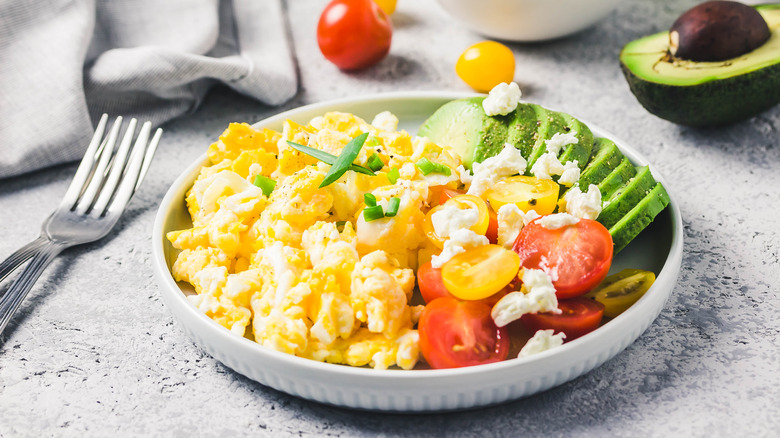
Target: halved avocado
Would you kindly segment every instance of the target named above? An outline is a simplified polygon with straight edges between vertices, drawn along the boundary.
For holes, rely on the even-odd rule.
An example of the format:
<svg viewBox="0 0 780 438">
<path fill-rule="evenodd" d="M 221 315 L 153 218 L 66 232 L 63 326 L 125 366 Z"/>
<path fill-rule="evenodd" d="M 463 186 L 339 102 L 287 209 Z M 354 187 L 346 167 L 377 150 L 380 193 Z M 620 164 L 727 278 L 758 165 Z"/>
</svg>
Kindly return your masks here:
<svg viewBox="0 0 780 438">
<path fill-rule="evenodd" d="M 681 59 L 671 55 L 669 51 L 669 32 L 663 32 L 638 39 L 627 44 L 620 53 L 621 67 L 633 94 L 646 109 L 657 116 L 676 123 L 691 126 L 711 126 L 729 124 L 749 118 L 775 105 L 780 103 L 780 4 L 756 5 L 756 10 L 762 15 L 771 32 L 770 38 L 756 49 L 736 58 L 715 62 L 699 62 Z"/>
</svg>

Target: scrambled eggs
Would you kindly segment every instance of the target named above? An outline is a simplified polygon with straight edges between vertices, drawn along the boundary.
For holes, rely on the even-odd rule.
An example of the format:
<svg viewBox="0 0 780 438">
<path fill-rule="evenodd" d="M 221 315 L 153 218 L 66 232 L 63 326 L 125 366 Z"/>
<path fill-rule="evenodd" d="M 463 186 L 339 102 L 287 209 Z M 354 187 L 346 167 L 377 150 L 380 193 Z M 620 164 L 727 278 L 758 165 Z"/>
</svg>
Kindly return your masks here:
<svg viewBox="0 0 780 438">
<path fill-rule="evenodd" d="M 305 126 L 286 120 L 281 133 L 267 129 L 257 130 L 246 124 L 233 123 L 208 150 L 210 165 L 204 167 L 185 199 L 194 227 L 168 233 L 168 239 L 180 252 L 171 270 L 176 280 L 191 283 L 197 294 L 189 297 L 193 304 L 211 318 L 237 335 L 248 337 L 269 348 L 314 360 L 358 366 L 414 368 L 419 356 L 418 335 L 414 328 L 423 307 L 409 304 L 415 284 L 414 270 L 439 252 L 421 231 L 425 212 L 443 188 L 460 189 L 468 176 L 457 154 L 426 140 L 397 130 L 398 118 L 387 112 L 379 114 L 371 124 L 351 114 L 333 112 L 313 119 Z M 290 147 L 287 140 L 338 155 L 349 141 L 364 132 L 370 135 L 354 163 L 366 166 L 370 157 L 376 153 L 385 165 L 375 176 L 348 171 L 333 184 L 319 188 L 330 166 Z M 390 198 L 400 198 L 397 215 L 366 222 L 363 214 L 365 193 L 373 194 L 386 211 Z M 415 164 L 421 157 L 450 168 L 452 172 L 423 174 Z M 253 183 L 258 174 L 273 179 L 277 184 L 268 197 Z"/>
</svg>

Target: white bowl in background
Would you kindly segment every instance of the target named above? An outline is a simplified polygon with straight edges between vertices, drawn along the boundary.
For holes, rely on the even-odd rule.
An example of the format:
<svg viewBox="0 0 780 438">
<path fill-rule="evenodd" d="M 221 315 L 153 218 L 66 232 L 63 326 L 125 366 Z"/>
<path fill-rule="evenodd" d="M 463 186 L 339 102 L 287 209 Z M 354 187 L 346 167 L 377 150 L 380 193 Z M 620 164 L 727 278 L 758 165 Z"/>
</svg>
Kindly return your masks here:
<svg viewBox="0 0 780 438">
<path fill-rule="evenodd" d="M 620 0 L 436 0 L 446 12 L 476 32 L 495 39 L 525 42 L 547 40 L 566 36 L 588 28 L 603 18 L 616 8 Z"/>
<path fill-rule="evenodd" d="M 295 396 L 341 407 L 394 412 L 424 412 L 466 409 L 506 402 L 543 391 L 571 380 L 602 364 L 622 351 L 647 329 L 660 312 L 676 284 L 681 265 L 683 228 L 679 209 L 672 194 L 669 206 L 613 260 L 611 273 L 626 268 L 646 269 L 658 273 L 656 281 L 640 300 L 623 313 L 593 332 L 553 349 L 530 357 L 456 369 L 379 370 L 318 362 L 272 350 L 227 330 L 198 310 L 185 296 L 194 293 L 189 285 L 176 283 L 169 269 L 178 254 L 165 237 L 167 232 L 192 226 L 184 200 L 186 192 L 208 160 L 205 154 L 189 166 L 173 183 L 161 203 L 155 221 L 152 238 L 154 267 L 163 301 L 194 342 L 215 358 L 234 370 L 260 383 Z M 399 128 L 414 134 L 423 121 L 444 103 L 470 94 L 443 92 L 398 92 L 344 99 L 309 105 L 279 114 L 256 123 L 254 127 L 280 130 L 285 119 L 306 123 L 312 118 L 329 111 L 350 112 L 370 121 L 379 112 L 389 110 L 400 118 Z M 635 165 L 647 165 L 647 161 L 634 149 L 595 126 L 589 125 L 595 136 L 611 138 Z M 653 168 L 653 176 L 668 187 L 661 175 Z"/>
</svg>

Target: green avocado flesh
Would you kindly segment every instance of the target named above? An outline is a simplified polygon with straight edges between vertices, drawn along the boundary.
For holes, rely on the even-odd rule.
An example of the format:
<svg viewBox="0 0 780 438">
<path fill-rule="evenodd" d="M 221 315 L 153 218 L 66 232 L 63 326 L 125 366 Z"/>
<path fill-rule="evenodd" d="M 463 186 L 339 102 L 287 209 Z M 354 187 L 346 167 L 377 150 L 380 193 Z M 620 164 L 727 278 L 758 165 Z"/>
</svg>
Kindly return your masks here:
<svg viewBox="0 0 780 438">
<path fill-rule="evenodd" d="M 621 67 L 631 90 L 641 104 L 651 113 L 676 123 L 692 126 L 711 126 L 728 124 L 749 118 L 775 105 L 780 102 L 780 4 L 769 4 L 755 7 L 767 23 L 771 32 L 769 40 L 754 50 L 736 58 L 717 62 L 698 62 L 676 58 L 669 54 L 669 32 L 663 32 L 641 38 L 628 43 L 622 50 L 620 56 Z"/>
<path fill-rule="evenodd" d="M 487 116 L 482 107 L 483 96 L 450 101 L 441 107 L 425 121 L 418 131 L 418 136 L 423 136 L 440 145 L 449 147 L 461 156 L 467 168 L 499 153 L 507 142 L 519 150 L 528 163 L 526 174 L 532 175 L 530 170 L 533 164 L 546 150 L 546 141 L 557 133 L 573 133 L 579 141 L 575 144 L 568 145 L 559 152 L 558 159 L 563 163 L 576 160 L 582 171 L 577 185 L 585 192 L 592 183 L 601 191 L 604 207 L 597 220 L 611 231 L 616 253 L 638 235 L 669 202 L 668 196 L 661 185 L 657 183 L 647 167 L 636 167 L 622 153 L 612 140 L 604 138 L 596 138 L 586 124 L 570 115 L 550 110 L 535 104 L 520 103 L 514 111 L 504 116 Z M 644 203 L 649 205 L 636 211 Z M 561 194 L 567 187 L 561 185 Z M 665 196 L 659 197 L 659 190 Z M 654 193 L 655 198 L 647 199 Z M 629 215 L 636 218 L 628 220 Z"/>
</svg>

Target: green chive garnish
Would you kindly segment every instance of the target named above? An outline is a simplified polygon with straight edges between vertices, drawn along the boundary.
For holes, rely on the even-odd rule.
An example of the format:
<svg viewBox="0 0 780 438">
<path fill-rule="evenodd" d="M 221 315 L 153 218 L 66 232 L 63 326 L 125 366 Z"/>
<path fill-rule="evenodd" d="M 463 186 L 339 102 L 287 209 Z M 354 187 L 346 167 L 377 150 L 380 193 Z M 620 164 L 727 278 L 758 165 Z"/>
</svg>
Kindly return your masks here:
<svg viewBox="0 0 780 438">
<path fill-rule="evenodd" d="M 398 168 L 394 167 L 388 172 L 387 176 L 391 184 L 395 184 L 397 182 L 400 177 L 400 173 Z"/>
<path fill-rule="evenodd" d="M 448 166 L 441 164 L 436 164 L 437 168 L 437 173 L 440 173 L 450 177 L 451 174 L 451 170 Z"/>
<path fill-rule="evenodd" d="M 372 136 L 367 140 L 366 145 L 366 146 L 371 147 L 375 147 L 380 146 L 380 143 L 377 137 L 373 136 Z"/>
<path fill-rule="evenodd" d="M 393 217 L 397 215 L 400 205 L 400 198 L 395 197 L 391 197 L 393 198 L 390 198 L 387 210 L 385 214 L 386 217 Z"/>
<path fill-rule="evenodd" d="M 319 187 L 322 188 L 336 181 L 351 167 L 353 162 L 358 155 L 369 133 L 363 133 L 350 141 L 343 149 L 341 153 L 326 175 Z"/>
<path fill-rule="evenodd" d="M 416 163 L 416 167 L 424 174 L 422 175 L 428 175 L 436 170 L 436 166 L 427 158 L 423 157 Z"/>
<path fill-rule="evenodd" d="M 260 188 L 265 196 L 268 197 L 274 189 L 277 183 L 276 181 L 270 178 L 266 177 L 262 175 L 257 175 L 253 182 L 254 185 Z"/>
<path fill-rule="evenodd" d="M 377 201 L 375 196 L 373 194 L 369 193 L 365 193 L 364 196 L 364 200 L 365 204 L 369 207 L 373 207 L 377 205 Z"/>
<path fill-rule="evenodd" d="M 373 153 L 369 158 L 367 162 L 368 167 L 373 171 L 375 172 L 381 170 L 384 166 L 385 165 L 377 153 Z"/>
<path fill-rule="evenodd" d="M 364 220 L 367 222 L 383 218 L 384 217 L 384 213 L 381 205 L 374 205 L 376 206 L 364 208 L 363 212 Z"/>
<path fill-rule="evenodd" d="M 293 149 L 317 159 L 333 166 L 338 157 L 326 152 L 290 141 L 286 141 Z M 352 164 L 349 169 L 356 172 L 366 174 L 371 176 L 375 176 L 375 173 L 369 169 L 360 165 Z"/>
</svg>

